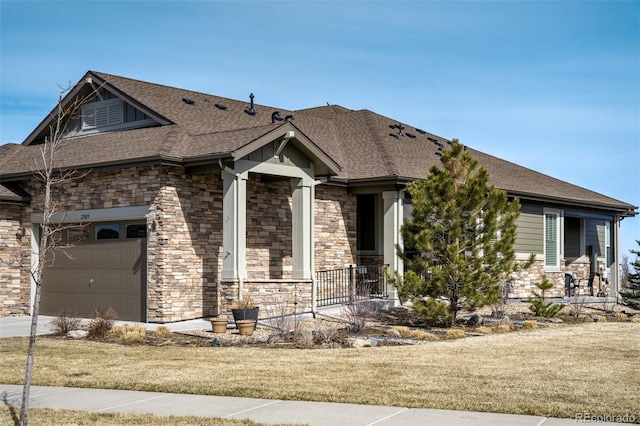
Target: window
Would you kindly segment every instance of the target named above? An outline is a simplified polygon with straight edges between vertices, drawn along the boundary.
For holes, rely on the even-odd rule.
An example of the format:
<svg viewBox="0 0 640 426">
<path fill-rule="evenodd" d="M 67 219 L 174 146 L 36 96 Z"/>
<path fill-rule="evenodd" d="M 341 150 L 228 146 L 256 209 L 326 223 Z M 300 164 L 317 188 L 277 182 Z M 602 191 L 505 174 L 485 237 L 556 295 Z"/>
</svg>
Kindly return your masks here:
<svg viewBox="0 0 640 426">
<path fill-rule="evenodd" d="M 560 213 L 545 210 L 544 217 L 544 246 L 545 268 L 559 268 L 560 266 L 559 228 L 559 223 Z"/>
<path fill-rule="evenodd" d="M 606 220 L 605 225 L 605 247 L 606 265 L 607 269 L 612 263 L 611 252 L 611 222 Z"/>
<path fill-rule="evenodd" d="M 376 250 L 376 240 L 377 236 L 376 229 L 376 194 L 363 194 L 357 196 L 357 250 L 372 251 Z"/>
<path fill-rule="evenodd" d="M 123 107 L 121 99 L 108 99 L 108 100 L 93 102 L 86 104 L 82 106 L 82 131 L 94 130 L 106 127 L 120 125 L 123 123 Z"/>
<path fill-rule="evenodd" d="M 117 224 L 113 224 L 109 225 L 96 225 L 95 230 L 96 236 L 96 240 L 111 239 L 118 239 L 120 236 L 120 226 Z"/>
<path fill-rule="evenodd" d="M 146 224 L 130 224 L 126 226 L 126 239 L 133 238 L 131 239 L 140 238 L 147 238 L 147 228 Z"/>
</svg>

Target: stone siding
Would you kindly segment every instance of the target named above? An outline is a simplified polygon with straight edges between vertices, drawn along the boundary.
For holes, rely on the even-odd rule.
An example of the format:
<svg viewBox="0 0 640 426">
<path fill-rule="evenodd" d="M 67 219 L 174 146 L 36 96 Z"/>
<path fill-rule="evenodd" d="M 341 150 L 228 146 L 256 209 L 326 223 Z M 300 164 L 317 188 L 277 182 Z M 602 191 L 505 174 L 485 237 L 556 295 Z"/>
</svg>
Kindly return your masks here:
<svg viewBox="0 0 640 426">
<path fill-rule="evenodd" d="M 528 298 L 534 291 L 538 291 L 535 284 L 542 281 L 543 276 L 546 275 L 548 281 L 555 286 L 544 294 L 547 297 L 565 297 L 565 271 L 575 273 L 576 281 L 580 280 L 579 292 L 575 295 L 590 295 L 589 288 L 587 284 L 589 275 L 590 263 L 587 261 L 562 262 L 563 268 L 559 271 L 544 271 L 544 260 L 537 260 L 530 268 L 512 275 L 511 281 L 513 288 L 510 298 Z M 598 287 L 598 277 L 594 283 L 594 295 L 597 295 Z M 605 285 L 603 282 L 603 289 Z"/>
<path fill-rule="evenodd" d="M 247 239 L 246 244 L 246 263 L 248 279 L 287 279 L 291 277 L 293 267 L 292 248 L 292 190 L 289 178 L 275 181 L 263 181 L 260 174 L 250 174 L 246 191 L 247 195 L 246 226 Z"/>
<path fill-rule="evenodd" d="M 0 317 L 14 315 L 25 315 L 29 313 L 30 293 L 30 287 L 22 284 L 28 275 L 27 273 L 29 252 L 22 248 L 29 239 L 27 231 L 22 237 L 23 226 L 21 213 L 22 207 L 18 205 L 0 204 Z"/>
<path fill-rule="evenodd" d="M 284 315 L 298 314 L 311 312 L 312 306 L 312 281 L 294 280 L 248 280 L 243 283 L 243 297 L 250 297 L 260 309 L 259 314 L 260 319 L 272 318 Z M 238 282 L 221 282 L 220 287 L 220 314 L 232 319 L 231 312 L 234 303 L 238 298 Z"/>
<path fill-rule="evenodd" d="M 166 169 L 162 177 L 163 185 L 158 191 L 149 211 L 149 222 L 151 231 L 148 236 L 148 321 L 153 322 L 171 322 L 215 315 L 218 311 L 217 278 L 222 264 L 220 255 L 222 242 L 222 183 L 217 174 L 195 175 L 185 175 L 178 169 Z"/>
<path fill-rule="evenodd" d="M 348 193 L 345 188 L 326 185 L 316 185 L 315 210 L 315 269 L 320 270 L 341 268 L 356 262 L 356 240 L 357 236 L 356 223 L 356 196 Z"/>
</svg>

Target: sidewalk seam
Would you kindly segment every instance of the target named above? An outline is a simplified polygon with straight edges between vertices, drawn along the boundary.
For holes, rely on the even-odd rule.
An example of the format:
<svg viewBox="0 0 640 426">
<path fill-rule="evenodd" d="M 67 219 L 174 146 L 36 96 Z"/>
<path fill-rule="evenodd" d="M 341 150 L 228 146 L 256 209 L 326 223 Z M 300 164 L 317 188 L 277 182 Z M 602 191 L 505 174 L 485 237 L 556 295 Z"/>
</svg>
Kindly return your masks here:
<svg viewBox="0 0 640 426">
<path fill-rule="evenodd" d="M 257 409 L 276 404 L 281 403 L 282 403 L 282 400 L 276 400 L 271 402 L 267 403 L 254 407 L 243 410 L 223 416 L 222 418 L 230 418 L 233 416 L 241 414 L 252 411 Z"/>
<path fill-rule="evenodd" d="M 396 412 L 385 417 L 379 419 L 373 422 L 366 425 L 367 426 L 371 426 L 386 420 L 392 417 L 394 417 L 404 412 L 410 410 L 407 408 L 402 408 L 402 409 Z"/>
<path fill-rule="evenodd" d="M 101 412 L 127 406 L 134 405 L 139 403 L 146 402 L 157 399 L 164 398 L 170 396 L 169 394 L 163 394 L 165 395 L 160 395 L 153 397 L 121 404 L 96 410 L 96 412 Z"/>
</svg>

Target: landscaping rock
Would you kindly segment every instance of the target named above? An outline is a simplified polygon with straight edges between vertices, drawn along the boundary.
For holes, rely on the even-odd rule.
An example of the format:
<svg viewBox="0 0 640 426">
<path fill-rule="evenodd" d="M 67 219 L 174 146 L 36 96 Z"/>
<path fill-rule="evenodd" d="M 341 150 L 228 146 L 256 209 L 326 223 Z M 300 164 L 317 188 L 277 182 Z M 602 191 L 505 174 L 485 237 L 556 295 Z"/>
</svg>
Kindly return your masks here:
<svg viewBox="0 0 640 426">
<path fill-rule="evenodd" d="M 359 337 L 355 337 L 349 339 L 350 346 L 354 348 L 372 347 L 371 340 L 369 339 Z"/>
<path fill-rule="evenodd" d="M 72 330 L 67 333 L 67 337 L 75 339 L 79 339 L 86 338 L 88 334 L 88 331 L 86 330 Z"/>
<path fill-rule="evenodd" d="M 483 322 L 483 318 L 480 315 L 474 314 L 467 319 L 466 324 L 470 326 L 473 326 L 482 325 L 484 321 Z"/>
</svg>

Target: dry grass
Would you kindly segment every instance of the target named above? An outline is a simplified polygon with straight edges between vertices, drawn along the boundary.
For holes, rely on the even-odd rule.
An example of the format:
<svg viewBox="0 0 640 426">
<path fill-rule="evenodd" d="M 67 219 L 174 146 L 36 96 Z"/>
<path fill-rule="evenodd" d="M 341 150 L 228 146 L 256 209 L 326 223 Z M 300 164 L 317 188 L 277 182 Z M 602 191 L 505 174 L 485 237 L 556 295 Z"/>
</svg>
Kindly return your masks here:
<svg viewBox="0 0 640 426">
<path fill-rule="evenodd" d="M 156 327 L 156 328 L 153 333 L 155 337 L 166 337 L 170 335 L 171 333 L 170 329 L 166 326 L 162 326 L 163 325 Z"/>
<path fill-rule="evenodd" d="M 296 349 L 244 347 L 159 347 L 122 345 L 95 341 L 38 338 L 33 385 L 89 387 L 282 399 L 324 401 L 497 412 L 573 418 L 576 412 L 588 412 L 594 415 L 633 414 L 640 419 L 636 390 L 640 388 L 640 325 L 632 323 L 594 322 L 532 330 L 525 333 L 498 333 L 485 336 L 427 342 L 421 345 L 354 349 Z M 27 338 L 0 339 L 1 383 L 20 384 L 24 375 L 23 368 L 27 345 Z"/>
<path fill-rule="evenodd" d="M 122 413 L 100 413 L 70 410 L 48 409 L 29 409 L 29 420 L 31 424 L 42 426 L 79 425 L 119 426 L 123 425 L 146 426 L 168 425 L 181 426 L 260 426 L 265 424 L 254 422 L 248 419 L 238 420 L 189 416 L 158 416 L 150 414 Z M 7 407 L 0 406 L 0 425 L 12 425 L 17 424 L 16 420 L 20 413 Z"/>
<path fill-rule="evenodd" d="M 117 336 L 126 342 L 139 342 L 143 340 L 146 336 L 146 328 L 141 325 L 134 325 L 127 324 L 123 325 L 117 325 L 112 327 L 111 333 Z"/>
<path fill-rule="evenodd" d="M 414 329 L 404 326 L 397 326 L 391 329 L 397 331 L 397 337 L 401 337 L 422 340 L 439 340 L 439 336 L 433 333 L 427 332 L 421 329 Z"/>
</svg>

